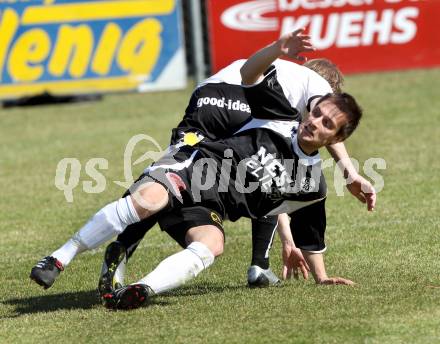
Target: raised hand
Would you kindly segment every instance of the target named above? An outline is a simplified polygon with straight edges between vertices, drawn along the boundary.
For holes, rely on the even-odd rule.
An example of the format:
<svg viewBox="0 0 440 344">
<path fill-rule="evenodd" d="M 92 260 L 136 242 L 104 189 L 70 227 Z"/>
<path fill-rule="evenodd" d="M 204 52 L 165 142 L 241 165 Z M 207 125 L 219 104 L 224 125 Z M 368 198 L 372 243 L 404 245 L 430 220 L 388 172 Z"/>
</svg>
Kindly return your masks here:
<svg viewBox="0 0 440 344">
<path fill-rule="evenodd" d="M 301 61 L 307 61 L 306 57 L 299 55 L 300 53 L 305 52 L 315 51 L 316 50 L 312 45 L 310 41 L 310 36 L 304 34 L 305 29 L 302 28 L 295 31 L 286 34 L 280 37 L 277 43 L 282 54 L 287 57 Z"/>
</svg>

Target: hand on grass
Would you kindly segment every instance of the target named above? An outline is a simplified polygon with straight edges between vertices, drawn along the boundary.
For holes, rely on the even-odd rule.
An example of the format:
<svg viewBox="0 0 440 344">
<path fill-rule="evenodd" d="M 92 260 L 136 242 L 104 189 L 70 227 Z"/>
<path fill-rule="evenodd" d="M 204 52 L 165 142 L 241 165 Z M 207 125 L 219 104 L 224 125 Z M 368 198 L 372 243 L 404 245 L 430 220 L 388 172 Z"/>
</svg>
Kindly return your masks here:
<svg viewBox="0 0 440 344">
<path fill-rule="evenodd" d="M 328 277 L 324 279 L 319 281 L 319 284 L 324 285 L 348 285 L 352 286 L 356 284 L 352 281 L 351 280 L 340 277 Z"/>
</svg>

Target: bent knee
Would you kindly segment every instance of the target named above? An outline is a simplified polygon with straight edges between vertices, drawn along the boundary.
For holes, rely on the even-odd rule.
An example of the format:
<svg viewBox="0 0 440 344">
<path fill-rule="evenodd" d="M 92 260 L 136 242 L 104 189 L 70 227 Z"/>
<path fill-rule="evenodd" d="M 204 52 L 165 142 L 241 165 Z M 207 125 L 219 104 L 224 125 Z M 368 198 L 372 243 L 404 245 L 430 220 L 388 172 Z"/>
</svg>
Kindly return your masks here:
<svg viewBox="0 0 440 344">
<path fill-rule="evenodd" d="M 210 249 L 213 255 L 216 257 L 220 256 L 224 251 L 224 242 L 223 240 L 220 242 L 218 242 L 213 245 Z"/>
<path fill-rule="evenodd" d="M 186 243 L 189 244 L 193 242 L 199 242 L 203 244 L 210 250 L 212 254 L 216 257 L 222 254 L 224 250 L 224 236 L 222 231 L 215 226 L 211 225 L 205 225 L 191 228 L 186 234 L 185 239 Z"/>
<path fill-rule="evenodd" d="M 158 183 L 150 182 L 142 185 L 131 195 L 135 208 L 137 212 L 141 218 L 145 218 L 151 215 L 156 213 L 162 209 L 167 205 L 169 200 L 169 196 L 167 191 L 164 186 Z"/>
</svg>

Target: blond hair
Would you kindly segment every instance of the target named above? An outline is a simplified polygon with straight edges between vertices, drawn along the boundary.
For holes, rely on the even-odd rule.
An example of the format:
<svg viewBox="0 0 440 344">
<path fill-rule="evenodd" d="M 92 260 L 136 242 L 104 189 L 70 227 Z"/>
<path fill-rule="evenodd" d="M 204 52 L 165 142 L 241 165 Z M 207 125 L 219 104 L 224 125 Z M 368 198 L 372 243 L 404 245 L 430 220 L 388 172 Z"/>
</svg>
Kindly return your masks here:
<svg viewBox="0 0 440 344">
<path fill-rule="evenodd" d="M 339 69 L 334 63 L 329 60 L 324 58 L 318 59 L 313 59 L 306 62 L 304 66 L 314 71 L 325 79 L 330 85 L 334 93 L 341 93 L 341 88 L 344 82 L 344 78 L 343 75 Z"/>
</svg>

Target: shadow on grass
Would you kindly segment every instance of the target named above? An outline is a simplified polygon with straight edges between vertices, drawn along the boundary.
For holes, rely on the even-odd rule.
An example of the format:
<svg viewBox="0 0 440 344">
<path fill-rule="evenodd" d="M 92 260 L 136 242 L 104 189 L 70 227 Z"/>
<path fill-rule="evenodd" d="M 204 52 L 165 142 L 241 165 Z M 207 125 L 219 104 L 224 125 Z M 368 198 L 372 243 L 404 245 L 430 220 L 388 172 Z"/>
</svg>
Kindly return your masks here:
<svg viewBox="0 0 440 344">
<path fill-rule="evenodd" d="M 18 298 L 11 299 L 2 301 L 3 304 L 15 306 L 15 310 L 14 314 L 8 317 L 15 317 L 27 314 L 42 312 L 49 312 L 61 310 L 86 309 L 90 309 L 101 303 L 99 302 L 96 290 L 92 290 L 88 291 L 71 292 L 56 294 Z"/>
<path fill-rule="evenodd" d="M 52 312 L 62 310 L 85 310 L 94 308 L 101 305 L 96 289 L 87 291 L 69 292 L 64 293 L 36 296 L 20 298 L 14 298 L 0 302 L 5 305 L 10 305 L 14 306 L 14 310 L 8 315 L 0 317 L 1 318 L 16 318 L 25 315 L 43 312 Z M 154 305 L 163 306 L 173 305 L 173 301 L 166 301 L 166 298 L 173 297 L 187 297 L 211 294 L 216 293 L 232 293 L 244 291 L 250 289 L 245 285 L 230 285 L 206 283 L 200 283 L 192 285 L 184 286 L 172 291 L 162 294 L 157 298 L 154 296 L 148 304 L 150 306 Z M 105 310 L 103 305 L 101 309 Z"/>
<path fill-rule="evenodd" d="M 75 310 L 79 309 L 84 310 L 91 309 L 101 305 L 98 295 L 96 290 L 71 292 L 47 295 L 10 299 L 2 301 L 2 304 L 15 306 L 15 309 L 9 314 L 0 318 L 16 318 L 25 315 L 43 312 L 52 312 L 60 310 Z M 164 306 L 171 304 L 168 302 L 153 300 L 148 304 Z M 105 309 L 102 305 L 102 309 L 105 310 Z"/>
<path fill-rule="evenodd" d="M 224 285 L 226 284 L 214 284 L 206 282 L 207 283 L 198 283 L 193 285 L 183 286 L 175 290 L 165 293 L 159 296 L 168 297 L 186 297 L 217 293 L 223 293 L 234 292 L 248 290 L 250 289 L 245 285 L 243 284 L 236 285 L 238 284 Z"/>
</svg>

